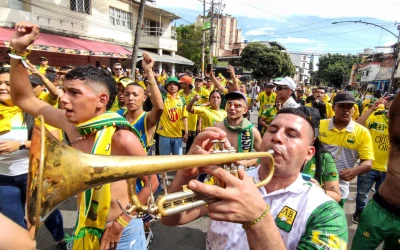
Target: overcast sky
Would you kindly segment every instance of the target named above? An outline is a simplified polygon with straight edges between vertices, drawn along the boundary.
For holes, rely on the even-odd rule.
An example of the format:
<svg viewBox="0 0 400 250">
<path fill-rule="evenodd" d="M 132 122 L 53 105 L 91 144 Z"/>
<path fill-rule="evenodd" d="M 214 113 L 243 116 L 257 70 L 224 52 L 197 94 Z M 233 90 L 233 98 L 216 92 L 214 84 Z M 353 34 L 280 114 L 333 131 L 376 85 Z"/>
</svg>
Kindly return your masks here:
<svg viewBox="0 0 400 250">
<path fill-rule="evenodd" d="M 226 0 L 221 2 L 225 5 L 222 14 L 230 14 L 238 18 L 238 25 L 242 32 L 243 39 L 250 41 L 277 41 L 285 46 L 289 51 L 319 53 L 335 52 L 356 54 L 366 48 L 377 50 L 375 46 L 389 46 L 396 42 L 397 38 L 388 32 L 370 25 L 349 23 L 344 23 L 333 25 L 332 22 L 359 20 L 379 24 L 397 35 L 399 34 L 395 21 L 400 21 L 400 0 L 386 0 L 382 1 L 362 0 L 337 0 L 333 1 L 319 0 L 305 0 L 301 1 L 289 0 L 270 1 L 266 0 Z M 203 12 L 202 0 L 156 0 L 156 5 L 178 15 L 183 18 L 176 21 L 176 25 L 194 23 L 197 16 Z M 206 9 L 210 8 L 207 3 Z"/>
</svg>

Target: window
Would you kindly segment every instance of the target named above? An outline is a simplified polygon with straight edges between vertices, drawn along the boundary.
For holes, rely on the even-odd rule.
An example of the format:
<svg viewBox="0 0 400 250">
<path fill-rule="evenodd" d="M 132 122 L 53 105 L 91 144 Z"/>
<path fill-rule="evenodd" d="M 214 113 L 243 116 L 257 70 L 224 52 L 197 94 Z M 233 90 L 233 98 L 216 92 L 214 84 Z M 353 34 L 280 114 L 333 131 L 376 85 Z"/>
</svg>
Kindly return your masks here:
<svg viewBox="0 0 400 250">
<path fill-rule="evenodd" d="M 70 0 L 70 9 L 74 11 L 76 11 L 82 13 L 91 14 L 91 0 Z"/>
<path fill-rule="evenodd" d="M 109 12 L 109 16 L 110 22 L 112 25 L 125 27 L 131 29 L 132 29 L 132 14 L 128 12 L 123 11 L 112 7 L 110 7 Z"/>
<path fill-rule="evenodd" d="M 162 36 L 163 34 L 162 23 L 157 22 L 150 19 L 144 18 L 144 24 L 143 28 L 144 32 L 148 35 L 155 36 Z"/>
<path fill-rule="evenodd" d="M 367 77 L 369 73 L 369 72 L 367 69 L 366 74 Z"/>
<path fill-rule="evenodd" d="M 302 57 L 303 62 L 304 61 L 306 60 L 306 56 L 304 54 Z"/>
</svg>

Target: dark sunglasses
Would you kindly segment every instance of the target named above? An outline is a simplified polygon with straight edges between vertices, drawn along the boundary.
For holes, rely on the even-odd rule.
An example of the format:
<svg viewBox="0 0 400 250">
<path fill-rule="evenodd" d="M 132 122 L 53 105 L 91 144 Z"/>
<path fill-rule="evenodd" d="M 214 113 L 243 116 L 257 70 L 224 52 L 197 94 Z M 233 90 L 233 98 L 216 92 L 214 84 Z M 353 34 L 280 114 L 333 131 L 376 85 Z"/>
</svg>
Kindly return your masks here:
<svg viewBox="0 0 400 250">
<path fill-rule="evenodd" d="M 123 68 L 114 68 L 114 70 L 123 70 Z"/>
<path fill-rule="evenodd" d="M 48 61 L 45 59 L 39 59 L 39 61 Z"/>
<path fill-rule="evenodd" d="M 286 88 L 279 86 L 277 86 L 276 89 L 278 91 L 280 91 L 284 89 L 288 89 L 290 88 Z"/>
</svg>

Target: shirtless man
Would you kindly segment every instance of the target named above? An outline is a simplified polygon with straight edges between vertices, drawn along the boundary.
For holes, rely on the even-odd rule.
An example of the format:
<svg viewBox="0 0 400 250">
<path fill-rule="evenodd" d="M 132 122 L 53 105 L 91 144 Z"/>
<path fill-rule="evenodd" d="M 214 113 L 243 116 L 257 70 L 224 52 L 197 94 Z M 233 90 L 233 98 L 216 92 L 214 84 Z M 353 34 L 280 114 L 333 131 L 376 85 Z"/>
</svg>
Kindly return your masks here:
<svg viewBox="0 0 400 250">
<path fill-rule="evenodd" d="M 239 91 L 234 91 L 224 95 L 227 100 L 226 107 L 227 117 L 221 122 L 215 124 L 214 127 L 218 127 L 228 134 L 226 136 L 230 143 L 235 148 L 237 152 L 251 152 L 254 148 L 254 150 L 259 151 L 261 142 L 261 136 L 259 132 L 248 119 L 244 118 L 243 115 L 247 112 L 248 108 L 247 104 L 247 100 L 243 93 Z M 256 160 L 254 159 L 252 160 L 248 160 L 240 161 L 239 164 L 247 167 L 256 165 Z"/>
<path fill-rule="evenodd" d="M 119 120 L 113 113 L 105 113 L 111 106 L 115 98 L 116 90 L 115 80 L 103 71 L 92 66 L 80 67 L 69 72 L 65 77 L 64 86 L 65 93 L 59 100 L 63 104 L 64 110 L 57 109 L 35 97 L 31 89 L 27 72 L 20 59 L 11 58 L 11 91 L 13 100 L 21 109 L 35 117 L 43 115 L 47 124 L 57 127 L 65 131 L 73 147 L 85 153 L 90 153 L 106 140 L 107 146 L 102 148 L 107 148 L 111 145 L 111 155 L 132 155 L 145 156 L 146 154 L 137 136 L 129 130 L 120 128 L 131 128 L 128 122 Z M 141 249 L 145 248 L 145 241 L 144 234 L 139 235 L 131 232 L 143 232 L 143 224 L 141 219 L 132 220 L 122 212 L 117 203 L 117 199 L 123 204 L 127 204 L 129 200 L 126 181 L 120 181 L 101 186 L 108 189 L 112 196 L 103 203 L 108 208 L 105 215 L 106 221 L 101 221 L 100 216 L 103 211 L 100 206 L 100 198 L 97 211 L 93 209 L 97 206 L 90 207 L 97 217 L 93 220 L 98 222 L 97 227 L 83 232 L 85 243 L 89 242 L 91 246 L 81 245 L 82 249 L 115 249 L 118 243 L 123 248 L 135 240 L 135 247 Z M 39 26 L 25 22 L 18 22 L 15 27 L 16 31 L 11 38 L 10 46 L 15 50 L 15 54 L 23 55 L 27 51 L 27 47 L 39 37 Z M 82 135 L 82 122 L 93 122 L 96 118 L 109 122 L 117 121 L 116 126 L 112 124 L 108 128 L 101 127 L 99 131 L 113 132 L 107 138 L 95 134 Z M 145 204 L 150 193 L 149 181 L 147 177 L 142 179 L 144 187 L 139 194 L 139 200 Z M 91 231 L 102 234 L 101 240 L 94 236 Z M 157 183 L 157 179 L 155 175 L 150 177 L 153 183 Z M 89 219 L 83 218 L 84 223 L 94 219 Z M 75 248 L 79 239 L 74 239 Z M 126 241 L 120 243 L 120 238 Z M 129 237 L 123 235 L 130 233 Z M 105 119 L 105 115 L 111 118 Z M 86 228 L 84 224 L 82 229 Z M 96 139 L 96 147 L 94 145 Z"/>
<path fill-rule="evenodd" d="M 373 198 L 364 209 L 360 216 L 357 230 L 352 243 L 352 250 L 364 249 L 363 250 L 375 249 L 384 241 L 383 249 L 400 249 L 400 195 L 400 130 L 400 96 L 398 93 L 390 107 L 389 116 L 389 138 L 390 144 L 389 155 L 386 178 L 374 195 Z"/>
</svg>

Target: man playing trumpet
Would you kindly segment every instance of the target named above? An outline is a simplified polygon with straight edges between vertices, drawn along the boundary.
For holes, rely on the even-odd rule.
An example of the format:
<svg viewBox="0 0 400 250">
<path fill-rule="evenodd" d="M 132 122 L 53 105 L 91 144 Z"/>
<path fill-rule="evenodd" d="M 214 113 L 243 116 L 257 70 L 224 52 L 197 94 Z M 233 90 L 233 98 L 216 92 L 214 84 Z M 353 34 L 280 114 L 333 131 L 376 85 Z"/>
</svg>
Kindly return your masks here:
<svg viewBox="0 0 400 250">
<path fill-rule="evenodd" d="M 11 92 L 13 100 L 21 109 L 35 117 L 41 114 L 49 125 L 62 129 L 68 136 L 73 147 L 86 153 L 109 155 L 129 155 L 146 156 L 146 152 L 131 126 L 124 118 L 115 113 L 105 112 L 111 107 L 117 92 L 115 82 L 107 72 L 92 66 L 79 67 L 66 74 L 64 82 L 64 94 L 59 101 L 62 105 L 64 110 L 57 109 L 36 98 L 31 90 L 27 71 L 23 63 L 27 54 L 27 47 L 39 37 L 39 26 L 28 23 L 21 22 L 16 24 L 16 31 L 13 35 L 10 42 L 11 52 Z M 126 205 L 129 201 L 126 181 L 120 181 L 109 184 L 86 191 L 78 197 L 79 211 L 78 221 L 74 233 L 73 249 L 116 249 L 118 243 L 120 249 L 128 248 L 133 241 L 136 249 L 146 249 L 142 219 L 132 219 L 123 213 L 117 204 L 117 200 Z M 150 193 L 149 178 L 142 178 L 144 187 L 138 195 L 141 202 L 146 203 Z M 156 176 L 152 174 L 153 189 L 156 190 L 158 182 Z M 145 54 L 143 62 L 144 66 L 153 62 Z M 125 238 L 124 242 L 120 242 L 120 238 Z"/>
<path fill-rule="evenodd" d="M 308 117 L 298 109 L 282 109 L 271 123 L 261 142 L 261 151 L 274 150 L 275 172 L 271 182 L 258 190 L 254 183 L 264 179 L 269 174 L 269 160 L 261 158 L 261 166 L 246 173 L 239 169 L 239 178 L 234 177 L 226 171 L 217 167 L 208 167 L 207 172 L 226 183 L 225 189 L 212 185 L 203 184 L 192 179 L 199 173 L 199 169 L 184 170 L 178 172 L 168 191 L 173 192 L 178 190 L 185 184 L 194 191 L 220 199 L 219 201 L 172 216 L 162 218 L 163 225 L 176 225 L 185 224 L 209 213 L 211 219 L 207 235 L 207 249 L 217 250 L 224 249 L 343 249 L 347 247 L 348 232 L 346 218 L 343 211 L 336 202 L 326 195 L 322 189 L 302 179 L 300 169 L 314 155 L 314 129 Z M 209 154 L 212 148 L 211 141 L 226 139 L 226 133 L 218 128 L 210 128 L 197 136 L 189 153 L 194 154 Z"/>
</svg>

